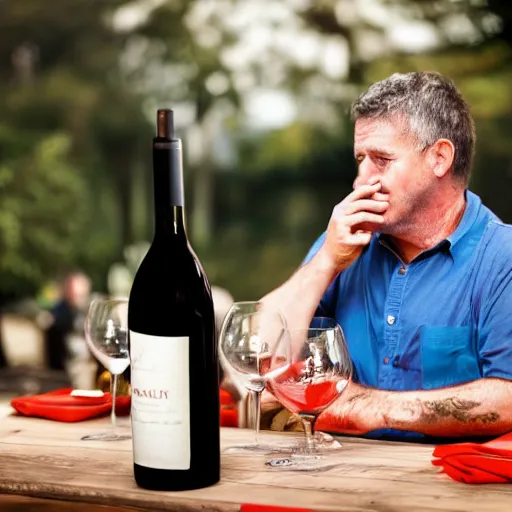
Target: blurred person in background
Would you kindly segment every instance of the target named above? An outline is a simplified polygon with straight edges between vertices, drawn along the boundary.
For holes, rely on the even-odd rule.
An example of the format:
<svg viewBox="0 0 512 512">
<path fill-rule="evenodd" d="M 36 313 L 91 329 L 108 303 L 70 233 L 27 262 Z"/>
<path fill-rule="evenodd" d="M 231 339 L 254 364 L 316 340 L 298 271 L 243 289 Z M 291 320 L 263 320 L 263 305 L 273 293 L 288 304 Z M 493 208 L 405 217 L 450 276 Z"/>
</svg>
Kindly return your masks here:
<svg viewBox="0 0 512 512">
<path fill-rule="evenodd" d="M 373 85 L 356 100 L 351 111 L 355 122 L 354 153 L 358 169 L 352 192 L 334 208 L 327 230 L 314 244 L 302 265 L 287 282 L 263 298 L 264 303 L 282 310 L 293 329 L 307 328 L 313 315 L 334 317 L 343 329 L 354 365 L 354 377 L 340 397 L 318 418 L 317 429 L 373 437 L 419 438 L 497 435 L 512 430 L 512 323 L 509 316 L 512 303 L 512 227 L 501 222 L 468 187 L 475 145 L 475 126 L 468 106 L 453 83 L 435 72 L 399 73 Z M 273 397 L 266 396 L 268 409 Z"/>
<path fill-rule="evenodd" d="M 65 370 L 65 363 L 68 357 L 67 342 L 68 336 L 74 332 L 78 331 L 83 333 L 83 323 L 87 310 L 91 293 L 91 282 L 87 275 L 81 272 L 72 272 L 66 276 L 63 283 L 62 290 L 62 297 L 50 310 L 52 317 L 51 323 L 47 328 L 45 334 L 47 361 L 50 369 L 57 370 Z"/>
</svg>

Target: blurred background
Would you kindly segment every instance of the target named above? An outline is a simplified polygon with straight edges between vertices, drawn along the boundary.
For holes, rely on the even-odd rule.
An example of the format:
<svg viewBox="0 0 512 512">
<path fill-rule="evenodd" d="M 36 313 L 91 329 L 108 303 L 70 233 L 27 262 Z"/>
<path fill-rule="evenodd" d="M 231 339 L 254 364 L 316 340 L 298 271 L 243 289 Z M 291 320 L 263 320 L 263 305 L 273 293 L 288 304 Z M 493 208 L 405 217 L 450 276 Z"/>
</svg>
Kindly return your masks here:
<svg viewBox="0 0 512 512">
<path fill-rule="evenodd" d="M 512 87 L 512 6 L 502 0 L 52 0 L 0 0 L 0 317 L 2 385 L 30 392 L 57 385 L 73 374 L 63 359 L 87 359 L 87 352 L 81 344 L 84 310 L 92 293 L 128 294 L 134 273 L 151 240 L 153 230 L 151 148 L 156 108 L 173 107 L 184 147 L 188 234 L 215 290 L 220 317 L 231 300 L 255 300 L 285 280 L 299 264 L 311 244 L 326 227 L 332 208 L 350 191 L 355 172 L 352 148 L 353 128 L 348 117 L 349 105 L 369 84 L 398 71 L 435 70 L 453 78 L 472 107 L 478 131 L 477 159 L 470 186 L 504 221 L 512 221 L 512 205 L 506 193 L 512 181 Z M 23 368 L 23 382 L 17 384 L 15 368 Z"/>
</svg>

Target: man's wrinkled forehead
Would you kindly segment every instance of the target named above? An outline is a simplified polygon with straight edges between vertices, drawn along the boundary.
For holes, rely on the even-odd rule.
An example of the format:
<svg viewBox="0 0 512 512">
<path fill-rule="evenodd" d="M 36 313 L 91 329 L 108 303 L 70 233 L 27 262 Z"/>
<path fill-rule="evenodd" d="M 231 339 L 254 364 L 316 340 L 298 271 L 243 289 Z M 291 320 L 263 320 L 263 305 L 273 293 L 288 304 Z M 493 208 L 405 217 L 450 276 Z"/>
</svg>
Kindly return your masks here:
<svg viewBox="0 0 512 512">
<path fill-rule="evenodd" d="M 416 144 L 417 140 L 416 136 L 411 133 L 409 120 L 403 115 L 397 114 L 375 117 L 363 117 L 359 118 L 355 121 L 354 134 L 354 146 L 363 145 L 371 140 L 379 141 L 384 144 L 388 144 L 392 142 L 396 142 L 408 144 Z"/>
</svg>

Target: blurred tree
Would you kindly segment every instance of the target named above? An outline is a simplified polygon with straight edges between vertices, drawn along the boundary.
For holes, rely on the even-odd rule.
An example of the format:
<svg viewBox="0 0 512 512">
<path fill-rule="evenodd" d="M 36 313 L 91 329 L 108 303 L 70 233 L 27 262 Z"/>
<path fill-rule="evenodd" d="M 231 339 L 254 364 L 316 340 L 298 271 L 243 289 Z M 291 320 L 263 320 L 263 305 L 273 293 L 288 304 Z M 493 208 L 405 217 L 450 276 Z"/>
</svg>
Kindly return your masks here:
<svg viewBox="0 0 512 512">
<path fill-rule="evenodd" d="M 70 161 L 70 139 L 64 134 L 57 133 L 42 138 L 37 144 L 27 148 L 23 156 L 4 161 L 0 169 L 0 257 L 0 281 L 5 295 L 33 295 L 47 278 L 73 266 L 80 250 L 79 237 L 88 209 L 87 193 L 83 179 Z"/>
<path fill-rule="evenodd" d="M 125 99 L 115 115 L 121 116 L 126 127 L 140 126 L 142 116 L 130 117 L 134 110 L 132 103 L 141 104 L 134 93 L 121 93 L 127 89 L 117 71 L 119 56 L 126 38 L 113 30 L 111 19 L 114 10 L 125 1 L 113 0 L 107 4 L 97 0 L 57 0 L 47 5 L 35 0 L 5 0 L 0 3 L 0 117 L 0 277 L 0 314 L 5 303 L 26 296 L 34 296 L 40 285 L 79 264 L 95 278 L 96 286 L 101 288 L 110 264 L 122 250 L 123 242 L 130 237 L 127 201 L 130 171 L 140 158 L 139 146 L 129 138 L 125 147 L 106 147 L 98 137 L 100 120 L 112 114 L 104 108 L 109 91 L 118 90 L 112 97 Z M 0 351 L 0 366 L 6 363 Z M 119 184 L 119 192 L 112 191 Z"/>
<path fill-rule="evenodd" d="M 74 265 L 80 250 L 80 235 L 87 209 L 86 191 L 83 180 L 72 165 L 70 157 L 70 140 L 66 135 L 57 133 L 41 138 L 35 145 L 29 146 L 22 132 L 17 132 L 16 141 L 24 140 L 26 149 L 22 156 L 6 159 L 0 165 L 0 312 L 5 303 L 23 296 L 33 296 L 49 277 L 57 275 L 61 271 Z M 2 124 L 0 128 L 0 142 L 6 142 L 1 135 L 16 136 Z M 2 348 L 0 332 L 0 368 L 6 364 Z"/>
<path fill-rule="evenodd" d="M 87 200 L 98 206 L 84 205 L 90 216 L 82 218 L 81 244 L 78 251 L 70 251 L 66 240 L 61 241 L 60 265 L 81 264 L 97 279 L 106 275 L 109 263 L 120 253 L 125 244 L 133 240 L 130 202 L 132 177 L 141 159 L 147 156 L 141 150 L 140 133 L 149 127 L 141 112 L 141 98 L 127 87 L 119 72 L 118 60 L 126 42 L 126 35 L 115 31 L 112 20 L 116 9 L 127 0 L 114 0 L 106 4 L 98 0 L 57 0 L 46 6 L 35 0 L 4 0 L 0 5 L 0 93 L 4 101 L 0 105 L 0 115 L 3 121 L 3 136 L 0 140 L 0 164 L 17 161 L 26 186 L 37 187 L 37 167 L 24 157 L 45 141 L 48 136 L 57 131 L 67 139 L 66 159 L 84 190 L 84 194 L 80 202 L 66 200 L 65 193 L 40 204 L 40 215 L 44 217 L 45 210 L 60 209 L 62 215 L 53 217 L 39 237 L 53 244 L 64 235 L 62 228 L 70 218 L 83 214 L 82 203 Z M 24 269 L 24 279 L 33 278 L 32 287 L 44 279 L 54 278 L 55 268 L 37 260 L 44 255 L 33 252 L 33 261 L 20 256 L 25 265 L 40 269 L 32 274 Z M 26 293 L 26 283 L 19 283 L 18 293 Z M 57 171 L 46 168 L 50 176 Z M 8 195 L 5 202 L 10 205 L 10 199 Z M 10 289 L 17 288 L 12 281 Z"/>
<path fill-rule="evenodd" d="M 241 137 L 239 151 L 239 163 L 236 170 L 217 174 L 216 188 L 223 191 L 216 198 L 216 241 L 203 255 L 203 262 L 210 278 L 217 284 L 225 287 L 238 299 L 257 299 L 288 277 L 302 260 L 310 246 L 326 227 L 333 208 L 351 189 L 355 173 L 351 141 L 339 135 L 349 131 L 343 125 L 332 131 L 304 123 L 295 123 L 287 127 L 260 134 Z"/>
<path fill-rule="evenodd" d="M 195 247 L 199 250 L 207 248 L 211 241 L 214 197 L 214 174 L 215 168 L 213 140 L 221 127 L 222 110 L 230 112 L 230 107 L 239 108 L 239 97 L 232 81 L 231 73 L 222 60 L 222 50 L 233 41 L 233 35 L 224 27 L 212 2 L 207 3 L 200 0 L 176 0 L 163 2 L 151 12 L 135 31 L 135 44 L 146 49 L 143 53 L 146 64 L 142 68 L 131 63 L 131 77 L 152 100 L 153 104 L 167 105 L 171 101 L 171 107 L 176 107 L 178 114 L 176 121 L 180 123 L 179 114 L 183 110 L 190 112 L 185 136 L 192 139 L 188 147 L 194 150 L 192 155 L 187 155 L 187 176 L 191 191 L 190 200 L 191 233 Z M 159 72 L 155 78 L 155 68 Z"/>
</svg>

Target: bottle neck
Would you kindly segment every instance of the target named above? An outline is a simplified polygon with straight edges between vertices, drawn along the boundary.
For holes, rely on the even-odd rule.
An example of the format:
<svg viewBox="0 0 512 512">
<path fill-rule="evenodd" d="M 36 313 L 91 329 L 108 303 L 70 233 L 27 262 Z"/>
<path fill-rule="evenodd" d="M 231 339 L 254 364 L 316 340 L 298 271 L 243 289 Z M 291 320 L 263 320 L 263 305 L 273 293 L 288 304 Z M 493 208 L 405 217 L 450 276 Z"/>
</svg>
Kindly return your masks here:
<svg viewBox="0 0 512 512">
<path fill-rule="evenodd" d="M 155 238 L 179 237 L 186 239 L 186 233 L 184 223 L 184 199 L 181 142 L 178 138 L 170 140 L 158 137 L 153 140 L 153 164 L 154 186 L 155 232 Z"/>
</svg>

